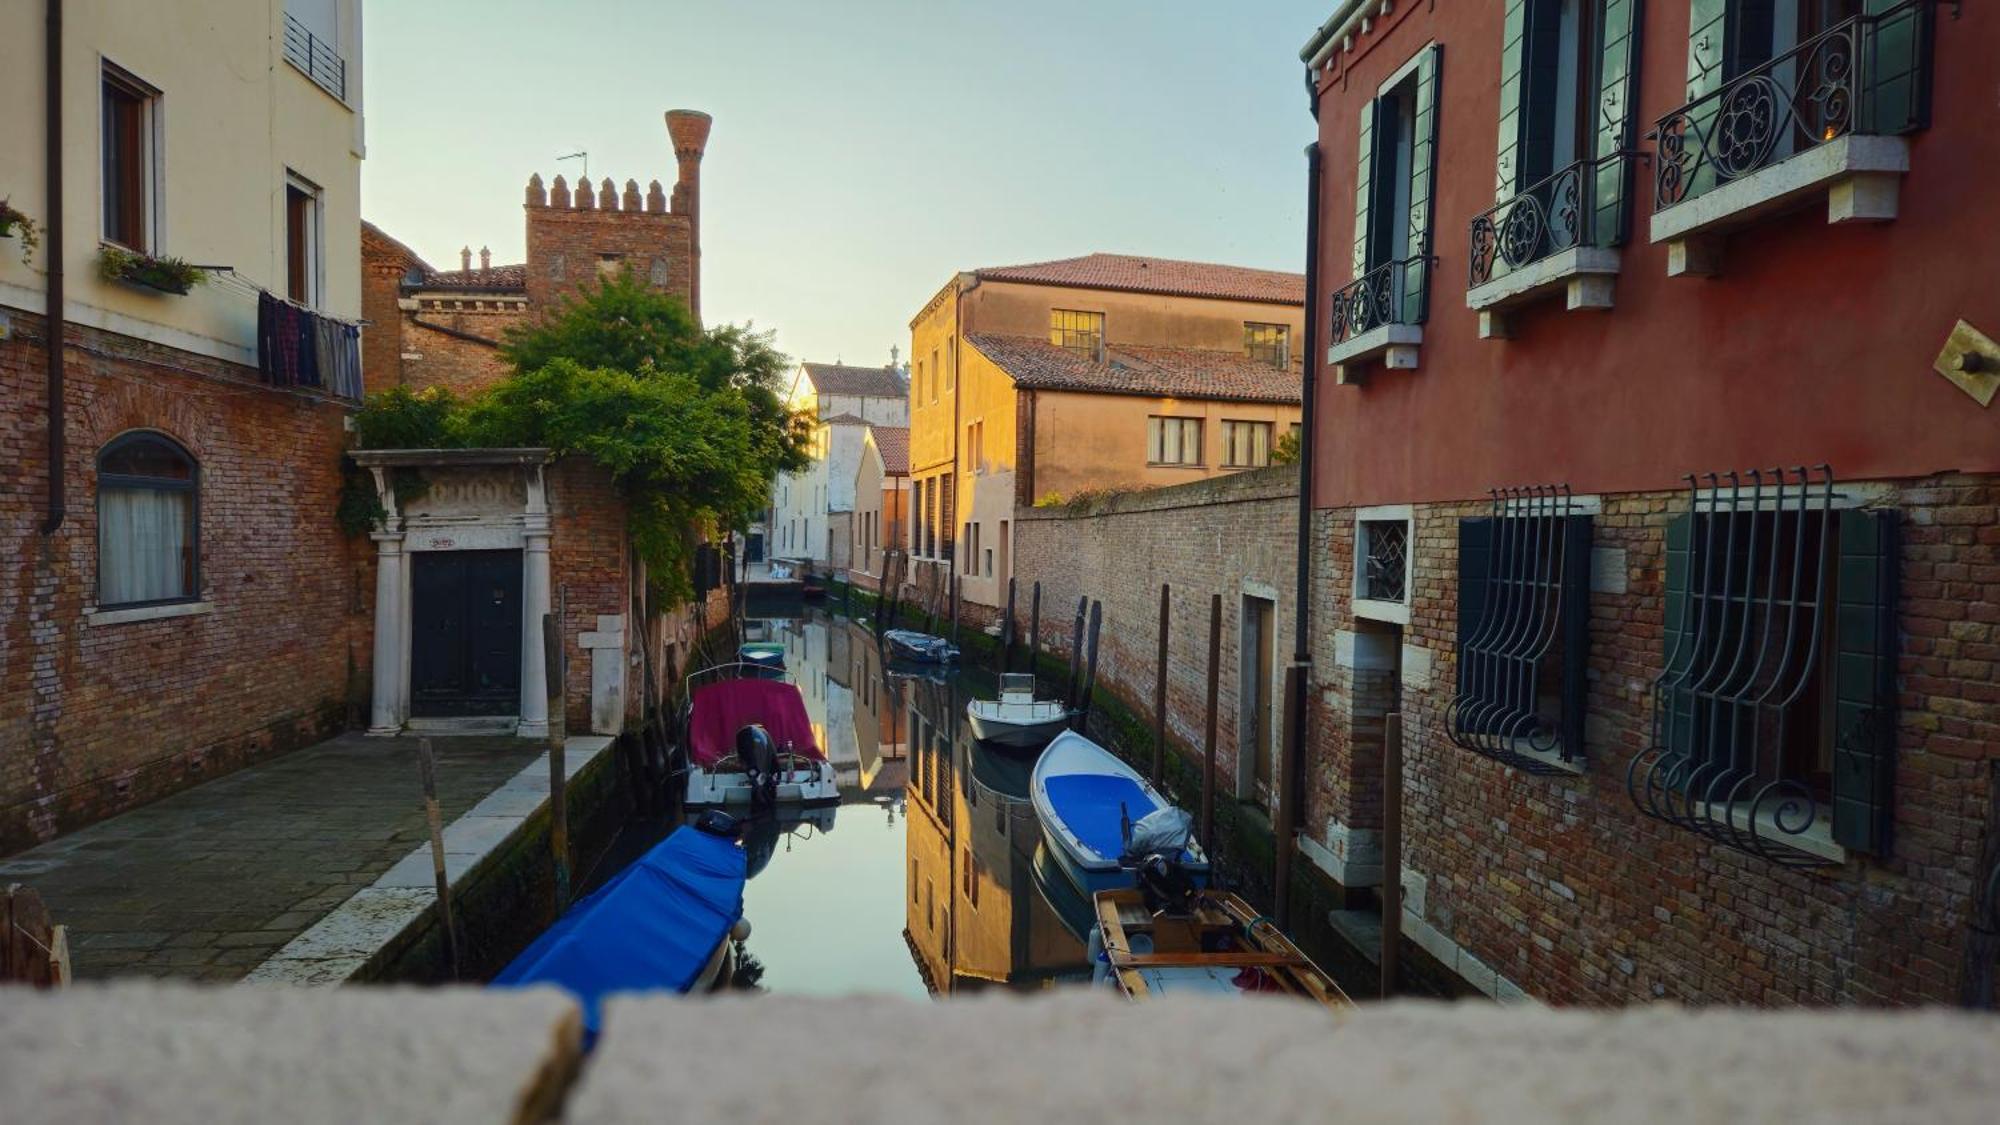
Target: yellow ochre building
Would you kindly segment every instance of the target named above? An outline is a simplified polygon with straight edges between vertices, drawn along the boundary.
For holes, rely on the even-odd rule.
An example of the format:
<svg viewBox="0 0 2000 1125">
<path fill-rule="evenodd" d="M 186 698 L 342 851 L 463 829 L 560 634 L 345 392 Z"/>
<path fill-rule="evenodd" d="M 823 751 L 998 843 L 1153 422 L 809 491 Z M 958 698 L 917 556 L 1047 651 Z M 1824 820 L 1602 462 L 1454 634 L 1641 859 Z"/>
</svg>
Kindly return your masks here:
<svg viewBox="0 0 2000 1125">
<path fill-rule="evenodd" d="M 915 566 L 951 566 L 967 604 L 1002 606 L 1011 569 L 1014 511 L 1096 490 L 1153 488 L 1269 464 L 1273 448 L 1300 418 L 1303 274 L 1095 252 L 1082 257 L 961 272 L 944 285 L 910 322 L 912 337 L 909 423 L 910 510 L 908 548 Z"/>
</svg>

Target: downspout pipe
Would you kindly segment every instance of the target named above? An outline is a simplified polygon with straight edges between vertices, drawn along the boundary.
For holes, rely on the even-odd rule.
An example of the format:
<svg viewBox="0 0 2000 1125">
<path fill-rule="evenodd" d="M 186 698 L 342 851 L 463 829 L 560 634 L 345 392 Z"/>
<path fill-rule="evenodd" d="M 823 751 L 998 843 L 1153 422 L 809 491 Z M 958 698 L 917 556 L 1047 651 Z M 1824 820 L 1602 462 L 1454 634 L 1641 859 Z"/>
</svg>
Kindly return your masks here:
<svg viewBox="0 0 2000 1125">
<path fill-rule="evenodd" d="M 1305 149 L 1308 169 L 1307 242 L 1297 523 L 1296 537 L 1295 641 L 1291 676 L 1297 690 L 1286 691 L 1288 740 L 1281 763 L 1277 849 L 1275 910 L 1281 927 L 1289 923 L 1291 853 L 1299 803 L 1302 799 L 1311 674 L 1310 600 L 1312 587 L 1312 529 L 1314 462 L 1315 386 L 1321 362 L 1319 351 L 1319 264 L 1322 163 L 1320 146 L 1316 141 Z M 1308 74 L 1308 88 L 1313 94 L 1312 113 L 1317 120 L 1317 96 Z"/>
<path fill-rule="evenodd" d="M 47 514 L 40 530 L 44 536 L 54 535 L 65 523 L 65 296 L 64 185 L 62 151 L 62 65 L 64 16 L 62 0 L 47 0 L 45 43 L 45 137 L 46 189 L 45 210 L 47 270 L 45 319 L 47 398 L 47 439 L 48 479 Z"/>
</svg>

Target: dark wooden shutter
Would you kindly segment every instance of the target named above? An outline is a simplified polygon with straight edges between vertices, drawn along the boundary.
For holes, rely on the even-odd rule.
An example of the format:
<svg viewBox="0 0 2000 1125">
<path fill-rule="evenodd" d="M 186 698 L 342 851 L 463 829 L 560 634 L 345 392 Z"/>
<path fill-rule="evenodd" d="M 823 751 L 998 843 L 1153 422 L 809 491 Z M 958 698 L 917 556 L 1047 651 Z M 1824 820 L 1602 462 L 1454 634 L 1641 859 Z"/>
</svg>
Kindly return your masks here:
<svg viewBox="0 0 2000 1125">
<path fill-rule="evenodd" d="M 1419 64 L 1413 118 L 1413 143 L 1409 205 L 1409 246 L 1412 259 L 1405 275 L 1401 323 L 1420 324 L 1426 319 L 1429 269 L 1432 244 L 1434 189 L 1437 152 L 1439 71 L 1441 66 L 1442 45 L 1429 46 Z"/>
<path fill-rule="evenodd" d="M 1467 669 L 1464 652 L 1469 640 L 1476 634 L 1484 615 L 1489 595 L 1493 545 L 1498 524 L 1494 517 L 1468 517 L 1459 519 L 1458 532 L 1457 584 L 1457 679 L 1458 691 L 1462 696 L 1470 690 L 1466 681 Z"/>
<path fill-rule="evenodd" d="M 1896 701 L 1896 616 L 1899 531 L 1895 511 L 1848 510 L 1840 512 L 1834 681 L 1836 723 L 1833 755 L 1834 837 L 1843 847 L 1874 854 L 1888 853 L 1895 757 Z"/>
<path fill-rule="evenodd" d="M 1593 155 L 1596 160 L 1589 244 L 1600 246 L 1621 246 L 1627 234 L 1627 201 L 1631 194 L 1635 161 L 1610 159 L 1636 147 L 1634 106 L 1637 100 L 1643 5 L 1642 0 L 1605 0 L 1601 15 L 1597 64 Z"/>
<path fill-rule="evenodd" d="M 1495 191 L 1496 202 L 1503 202 L 1516 194 L 1522 185 L 1518 163 L 1523 121 L 1526 112 L 1523 73 L 1526 63 L 1528 0 L 1505 0 L 1499 100 L 1499 128 Z"/>
<path fill-rule="evenodd" d="M 1517 169 L 1517 190 L 1526 189 L 1557 171 L 1553 164 L 1554 141 L 1557 129 L 1574 130 L 1574 121 L 1557 122 L 1555 111 L 1561 52 L 1561 3 L 1530 2 L 1526 7 L 1522 44 L 1524 59 L 1520 74 L 1522 111 Z"/>
<path fill-rule="evenodd" d="M 1929 43 L 1933 7 L 1917 3 L 1863 31 L 1867 37 L 1860 48 L 1867 63 L 1866 76 L 1871 85 L 1870 95 L 1861 101 L 1856 131 L 1862 133 L 1897 134 L 1927 126 L 1929 118 L 1929 84 L 1922 70 Z M 1875 16 L 1897 7 L 1904 0 L 1867 0 L 1864 11 Z"/>
<path fill-rule="evenodd" d="M 1665 536 L 1663 631 L 1667 683 L 1695 662 L 1693 628 L 1697 608 L 1688 605 L 1692 556 L 1693 515 L 1684 513 L 1673 518 L 1667 525 Z M 1669 691 L 1656 704 L 1666 710 L 1658 719 L 1663 745 L 1673 753 L 1686 753 L 1692 749 L 1693 703 L 1688 694 Z"/>
<path fill-rule="evenodd" d="M 1589 515 L 1565 516 L 1562 546 L 1562 583 L 1559 593 L 1562 664 L 1561 736 L 1565 756 L 1581 757 L 1584 747 L 1584 731 L 1588 689 L 1589 603 L 1593 519 Z"/>
<path fill-rule="evenodd" d="M 1352 276 L 1357 279 L 1367 273 L 1370 263 L 1371 204 L 1373 196 L 1373 143 L 1378 107 L 1376 100 L 1370 100 L 1361 107 L 1358 129 L 1359 147 L 1356 188 L 1354 238 L 1352 257 Z"/>
</svg>

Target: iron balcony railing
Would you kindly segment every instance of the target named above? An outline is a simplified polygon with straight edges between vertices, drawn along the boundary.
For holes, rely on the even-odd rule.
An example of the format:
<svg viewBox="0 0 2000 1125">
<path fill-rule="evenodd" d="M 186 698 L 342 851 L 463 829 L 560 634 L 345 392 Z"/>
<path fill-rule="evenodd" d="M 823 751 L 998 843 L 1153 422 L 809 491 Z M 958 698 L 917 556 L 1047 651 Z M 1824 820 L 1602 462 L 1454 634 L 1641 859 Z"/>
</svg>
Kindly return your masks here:
<svg viewBox="0 0 2000 1125">
<path fill-rule="evenodd" d="M 1616 247 L 1625 241 L 1629 175 L 1632 162 L 1630 154 L 1619 152 L 1602 158 L 1578 160 L 1477 216 L 1470 225 L 1469 287 L 1477 287 L 1534 262 L 1577 247 Z"/>
<path fill-rule="evenodd" d="M 1920 130 L 1929 124 L 1933 0 L 1911 0 L 1880 13 L 1856 16 L 1733 78 L 1660 119 L 1649 138 L 1656 142 L 1654 209 L 1661 211 L 1809 149 L 1847 135 L 1900 135 Z"/>
<path fill-rule="evenodd" d="M 284 28 L 284 57 L 319 86 L 338 99 L 345 100 L 346 64 L 333 45 L 321 40 L 294 17 L 287 13 Z"/>
<path fill-rule="evenodd" d="M 1386 263 L 1368 272 L 1335 293 L 1331 299 L 1331 335 L 1333 344 L 1344 342 L 1385 324 L 1421 325 L 1427 317 L 1429 258 L 1421 255 Z"/>
</svg>

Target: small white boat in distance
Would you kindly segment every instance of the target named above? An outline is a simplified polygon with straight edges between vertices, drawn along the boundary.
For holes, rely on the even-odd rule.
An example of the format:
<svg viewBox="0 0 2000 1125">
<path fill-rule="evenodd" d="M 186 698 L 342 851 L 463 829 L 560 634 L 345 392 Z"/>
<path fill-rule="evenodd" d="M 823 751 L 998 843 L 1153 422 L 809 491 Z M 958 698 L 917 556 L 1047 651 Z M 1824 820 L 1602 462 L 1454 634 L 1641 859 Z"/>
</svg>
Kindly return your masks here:
<svg viewBox="0 0 2000 1125">
<path fill-rule="evenodd" d="M 1032 673 L 1003 673 L 1000 678 L 998 700 L 972 700 L 967 703 L 967 716 L 975 737 L 984 742 L 1007 747 L 1030 749 L 1045 745 L 1068 726 L 1073 714 L 1061 701 L 1035 699 L 1036 680 Z"/>
<path fill-rule="evenodd" d="M 1129 888 L 1135 883 L 1132 870 L 1121 865 L 1130 827 L 1155 812 L 1172 807 L 1170 802 L 1128 765 L 1082 734 L 1068 730 L 1056 737 L 1038 759 L 1031 779 L 1031 799 L 1052 857 L 1077 889 L 1088 895 L 1105 890 Z M 1210 863 L 1199 844 L 1189 839 L 1181 855 L 1168 857 L 1197 885 L 1206 884 Z"/>
</svg>

